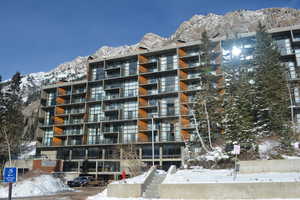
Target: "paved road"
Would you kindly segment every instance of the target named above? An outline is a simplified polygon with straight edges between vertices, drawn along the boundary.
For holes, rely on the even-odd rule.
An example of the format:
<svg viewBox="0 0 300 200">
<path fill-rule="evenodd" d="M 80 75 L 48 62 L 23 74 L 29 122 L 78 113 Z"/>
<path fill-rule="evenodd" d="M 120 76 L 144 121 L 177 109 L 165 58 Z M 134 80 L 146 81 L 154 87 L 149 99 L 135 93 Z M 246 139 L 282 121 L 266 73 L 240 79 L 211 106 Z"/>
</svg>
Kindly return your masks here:
<svg viewBox="0 0 300 200">
<path fill-rule="evenodd" d="M 18 200 L 87 200 L 85 199 L 89 196 L 97 195 L 96 194 L 101 192 L 105 189 L 102 187 L 89 187 L 85 188 L 85 187 L 83 188 L 73 188 L 77 191 L 73 192 L 69 192 L 61 193 L 55 195 L 45 196 L 28 197 L 18 198 L 13 198 L 11 199 Z"/>
</svg>

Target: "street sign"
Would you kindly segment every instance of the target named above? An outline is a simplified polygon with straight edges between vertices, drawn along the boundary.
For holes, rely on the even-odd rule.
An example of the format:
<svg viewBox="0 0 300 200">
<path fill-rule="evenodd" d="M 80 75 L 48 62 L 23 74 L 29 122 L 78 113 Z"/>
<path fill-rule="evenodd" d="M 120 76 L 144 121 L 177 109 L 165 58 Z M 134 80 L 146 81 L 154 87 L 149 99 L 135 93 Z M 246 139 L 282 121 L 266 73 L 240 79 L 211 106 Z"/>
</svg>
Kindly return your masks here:
<svg viewBox="0 0 300 200">
<path fill-rule="evenodd" d="M 13 183 L 17 182 L 17 168 L 15 167 L 11 167 L 9 168 L 4 168 L 4 175 L 3 173 L 4 178 L 4 182 L 7 183 Z"/>
<path fill-rule="evenodd" d="M 233 154 L 237 155 L 240 154 L 240 145 L 234 145 Z"/>
</svg>

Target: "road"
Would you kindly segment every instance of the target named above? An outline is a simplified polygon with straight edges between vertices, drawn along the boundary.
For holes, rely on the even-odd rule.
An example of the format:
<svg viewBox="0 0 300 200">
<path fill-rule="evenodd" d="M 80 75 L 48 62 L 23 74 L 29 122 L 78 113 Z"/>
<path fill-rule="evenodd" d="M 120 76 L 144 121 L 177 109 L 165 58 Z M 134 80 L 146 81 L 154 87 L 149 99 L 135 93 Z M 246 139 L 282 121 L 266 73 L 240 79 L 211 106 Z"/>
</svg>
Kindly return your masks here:
<svg viewBox="0 0 300 200">
<path fill-rule="evenodd" d="M 72 192 L 68 192 L 56 194 L 54 195 L 45 196 L 27 197 L 17 198 L 13 198 L 11 199 L 18 200 L 87 200 L 85 199 L 89 196 L 97 195 L 96 194 L 101 192 L 106 188 L 102 187 L 84 187 L 82 188 L 73 188 L 77 191 Z"/>
</svg>

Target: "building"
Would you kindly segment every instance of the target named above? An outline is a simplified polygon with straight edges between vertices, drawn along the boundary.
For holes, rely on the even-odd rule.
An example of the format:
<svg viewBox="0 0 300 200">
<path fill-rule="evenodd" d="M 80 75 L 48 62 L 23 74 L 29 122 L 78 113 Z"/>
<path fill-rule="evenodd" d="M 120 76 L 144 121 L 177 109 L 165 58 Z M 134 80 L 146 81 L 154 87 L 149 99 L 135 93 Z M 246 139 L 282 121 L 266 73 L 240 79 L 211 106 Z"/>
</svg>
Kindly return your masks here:
<svg viewBox="0 0 300 200">
<path fill-rule="evenodd" d="M 154 149 L 155 164 L 167 169 L 171 165 L 181 166 L 182 160 L 182 154 L 185 139 L 194 140 L 196 136 L 190 106 L 193 102 L 195 95 L 200 89 L 200 74 L 201 56 L 198 42 L 187 43 L 179 42 L 175 45 L 149 51 L 144 49 L 135 54 L 125 56 L 99 60 L 95 59 L 89 61 L 86 80 L 74 82 L 63 82 L 43 87 L 41 96 L 40 127 L 44 135 L 42 145 L 38 148 L 38 152 L 45 155 L 54 160 L 63 160 L 63 172 L 79 172 L 83 165 L 89 173 L 109 179 L 119 175 L 122 168 L 126 167 L 126 163 L 120 160 L 121 145 L 134 144 L 136 153 L 146 164 L 152 165 L 152 137 L 155 144 Z M 300 26 L 273 29 L 271 32 L 278 45 L 284 63 L 290 68 L 290 82 L 293 87 L 294 109 L 294 119 L 296 124 L 300 124 L 300 93 L 299 88 L 300 72 Z M 213 39 L 212 64 L 219 78 L 215 84 L 221 94 L 224 90 L 223 85 L 222 67 L 231 61 L 237 55 L 239 62 L 252 62 L 255 40 L 254 33 L 239 34 L 239 40 L 227 40 L 223 38 Z"/>
</svg>

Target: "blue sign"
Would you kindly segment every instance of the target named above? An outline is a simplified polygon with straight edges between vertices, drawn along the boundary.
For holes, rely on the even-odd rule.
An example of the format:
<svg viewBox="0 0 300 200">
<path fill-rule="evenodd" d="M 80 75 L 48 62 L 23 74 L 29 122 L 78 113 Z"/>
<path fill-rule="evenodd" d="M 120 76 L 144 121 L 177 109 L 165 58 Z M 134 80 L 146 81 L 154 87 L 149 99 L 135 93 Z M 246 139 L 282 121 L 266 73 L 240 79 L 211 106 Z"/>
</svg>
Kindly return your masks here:
<svg viewBox="0 0 300 200">
<path fill-rule="evenodd" d="M 3 173 L 4 178 L 4 182 L 7 183 L 13 183 L 17 182 L 17 168 L 15 167 L 11 167 L 9 168 L 4 168 L 4 175 Z"/>
</svg>

